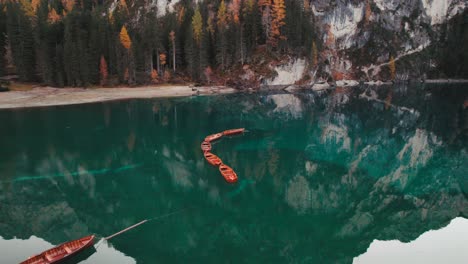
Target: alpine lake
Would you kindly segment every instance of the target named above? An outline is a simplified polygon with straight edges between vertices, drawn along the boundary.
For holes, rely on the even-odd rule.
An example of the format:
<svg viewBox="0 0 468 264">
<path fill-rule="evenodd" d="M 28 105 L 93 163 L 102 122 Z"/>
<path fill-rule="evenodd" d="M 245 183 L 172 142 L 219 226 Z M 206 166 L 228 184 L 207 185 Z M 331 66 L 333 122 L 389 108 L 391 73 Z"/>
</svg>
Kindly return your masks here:
<svg viewBox="0 0 468 264">
<path fill-rule="evenodd" d="M 392 257 L 401 257 L 397 263 L 461 263 L 468 263 L 468 88 L 466 84 L 397 84 L 390 86 L 364 86 L 320 91 L 239 93 L 226 95 L 115 101 L 102 103 L 0 111 L 0 263 L 18 263 L 53 246 L 95 233 L 97 246 L 69 259 L 68 263 L 372 263 L 385 263 Z M 228 129 L 245 127 L 248 131 L 242 135 L 224 138 L 213 144 L 213 152 L 237 172 L 239 180 L 236 184 L 227 184 L 217 169 L 206 162 L 200 147 L 205 136 Z M 145 219 L 155 219 L 99 244 L 99 240 Z M 430 240 L 425 252 L 410 247 L 425 237 Z M 431 239 L 427 234 L 441 234 L 450 231 L 445 240 Z M 395 247 L 404 247 L 408 255 L 400 255 Z M 378 246 L 374 261 L 366 258 Z M 389 258 L 378 259 L 387 251 Z M 419 262 L 425 256 L 428 262 Z"/>
</svg>

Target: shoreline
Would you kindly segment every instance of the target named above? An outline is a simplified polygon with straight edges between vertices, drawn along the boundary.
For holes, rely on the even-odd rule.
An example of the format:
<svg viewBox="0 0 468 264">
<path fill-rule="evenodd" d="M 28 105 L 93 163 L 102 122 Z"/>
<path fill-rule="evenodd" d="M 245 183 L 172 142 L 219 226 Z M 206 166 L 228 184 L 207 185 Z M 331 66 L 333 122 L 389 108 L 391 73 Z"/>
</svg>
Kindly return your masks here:
<svg viewBox="0 0 468 264">
<path fill-rule="evenodd" d="M 115 101 L 133 99 L 170 98 L 179 97 L 228 94 L 240 92 L 241 90 L 225 86 L 208 86 L 194 87 L 190 85 L 154 85 L 156 86 L 125 87 L 103 88 L 66 88 L 44 87 L 34 87 L 29 90 L 16 90 L 0 93 L 0 110 L 17 109 L 71 105 Z M 360 85 L 357 81 L 351 80 L 337 81 L 337 85 L 331 85 L 327 83 L 316 83 L 313 85 L 297 85 L 293 84 L 289 85 L 268 85 L 246 89 L 248 91 L 282 90 L 291 93 L 300 90 L 311 90 L 315 91 L 331 89 L 335 87 L 351 87 Z M 460 79 L 431 79 L 420 83 L 435 84 L 457 84 L 468 83 L 468 80 Z M 385 82 L 378 81 L 374 82 L 363 82 L 364 85 L 378 86 L 383 85 L 392 85 L 392 82 Z"/>
<path fill-rule="evenodd" d="M 183 85 L 175 86 L 150 86 L 130 88 L 97 88 L 93 89 L 79 88 L 61 88 L 45 87 L 35 88 L 25 91 L 11 91 L 0 93 L 0 109 L 16 109 L 55 106 L 72 105 L 132 99 L 168 98 L 177 97 L 183 97 L 199 95 L 228 94 L 237 92 L 236 89 L 223 86 L 203 87 L 199 87 L 193 88 L 187 85 Z"/>
</svg>

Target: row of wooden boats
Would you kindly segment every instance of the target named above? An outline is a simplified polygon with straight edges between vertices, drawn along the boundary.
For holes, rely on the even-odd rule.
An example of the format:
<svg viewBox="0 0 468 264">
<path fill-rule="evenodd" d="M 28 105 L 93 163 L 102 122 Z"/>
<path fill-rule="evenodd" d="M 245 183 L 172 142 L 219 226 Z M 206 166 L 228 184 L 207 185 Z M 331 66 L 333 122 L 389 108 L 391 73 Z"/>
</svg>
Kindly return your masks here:
<svg viewBox="0 0 468 264">
<path fill-rule="evenodd" d="M 58 263 L 67 260 L 73 255 L 75 255 L 94 245 L 95 235 L 91 235 L 79 239 L 67 242 L 47 250 L 39 254 L 35 255 L 20 263 L 21 264 L 45 264 Z M 218 140 L 224 136 L 231 136 L 241 134 L 245 132 L 245 128 L 239 128 L 225 131 L 207 136 L 201 144 L 201 148 L 208 163 L 219 168 L 219 171 L 228 183 L 235 183 L 238 179 L 237 175 L 232 168 L 224 164 L 220 158 L 211 152 L 212 148 L 212 142 Z M 147 221 L 145 220 L 131 227 L 125 229 L 105 239 L 109 239 Z"/>
<path fill-rule="evenodd" d="M 235 183 L 238 179 L 237 175 L 233 169 L 227 165 L 223 163 L 223 161 L 217 156 L 211 152 L 212 148 L 211 142 L 221 139 L 224 136 L 232 136 L 241 134 L 245 132 L 245 128 L 240 128 L 236 129 L 232 129 L 228 130 L 218 133 L 212 134 L 207 136 L 201 144 L 201 149 L 207 162 L 213 166 L 218 167 L 221 174 L 228 183 Z"/>
</svg>

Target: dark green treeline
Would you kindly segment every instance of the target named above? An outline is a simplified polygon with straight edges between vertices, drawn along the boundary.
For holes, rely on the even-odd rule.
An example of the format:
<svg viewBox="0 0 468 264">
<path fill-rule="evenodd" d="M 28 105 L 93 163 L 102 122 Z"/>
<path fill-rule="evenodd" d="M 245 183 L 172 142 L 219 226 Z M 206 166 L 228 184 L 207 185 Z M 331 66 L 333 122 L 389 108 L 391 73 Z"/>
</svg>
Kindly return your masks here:
<svg viewBox="0 0 468 264">
<path fill-rule="evenodd" d="M 158 12 L 157 7 L 146 1 L 60 0 L 8 0 L 0 3 L 0 46 L 5 48 L 0 49 L 0 75 L 6 74 L 8 52 L 21 81 L 35 81 L 54 86 L 86 86 L 100 84 L 110 85 L 125 84 L 145 84 L 155 80 L 167 80 L 175 76 L 186 76 L 197 81 L 209 81 L 209 72 L 216 71 L 221 75 L 250 62 L 254 53 L 259 46 L 271 42 L 271 29 L 277 15 L 274 11 L 284 12 L 285 16 L 280 27 L 281 37 L 276 39 L 277 45 L 268 45 L 268 52 L 274 56 L 287 53 L 310 56 L 315 38 L 312 13 L 305 10 L 303 0 L 282 1 L 258 0 L 207 0 L 197 4 L 189 0 L 182 0 L 174 6 L 175 12 Z M 279 2 L 285 3 L 284 10 L 274 6 Z M 125 43 L 126 36 L 123 28 L 128 34 L 129 42 Z"/>
</svg>

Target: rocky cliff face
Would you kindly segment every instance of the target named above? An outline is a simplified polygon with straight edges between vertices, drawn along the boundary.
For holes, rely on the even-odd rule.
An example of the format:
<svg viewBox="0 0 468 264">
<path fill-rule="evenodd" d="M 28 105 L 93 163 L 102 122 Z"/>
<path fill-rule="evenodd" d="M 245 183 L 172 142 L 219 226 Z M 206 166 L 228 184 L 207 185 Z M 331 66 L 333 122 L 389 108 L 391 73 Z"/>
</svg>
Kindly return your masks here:
<svg viewBox="0 0 468 264">
<path fill-rule="evenodd" d="M 324 1 L 318 0 L 310 3 L 315 16 L 318 29 L 322 31 L 323 61 L 330 64 L 322 68 L 335 76 L 354 79 L 358 78 L 371 79 L 375 78 L 389 79 L 391 74 L 389 67 L 389 61 L 393 58 L 396 65 L 396 78 L 403 79 L 410 77 L 459 77 L 466 76 L 468 66 L 464 65 L 454 69 L 446 66 L 446 52 L 459 54 L 463 57 L 467 56 L 466 47 L 460 46 L 450 50 L 446 49 L 454 42 L 462 42 L 468 39 L 467 25 L 468 21 L 468 5 L 466 0 L 367 0 L 363 1 L 345 0 Z M 442 71 L 442 75 L 433 73 Z"/>
</svg>

